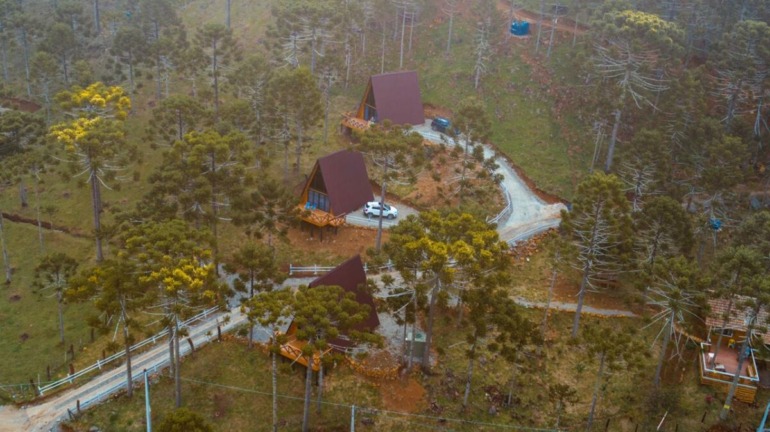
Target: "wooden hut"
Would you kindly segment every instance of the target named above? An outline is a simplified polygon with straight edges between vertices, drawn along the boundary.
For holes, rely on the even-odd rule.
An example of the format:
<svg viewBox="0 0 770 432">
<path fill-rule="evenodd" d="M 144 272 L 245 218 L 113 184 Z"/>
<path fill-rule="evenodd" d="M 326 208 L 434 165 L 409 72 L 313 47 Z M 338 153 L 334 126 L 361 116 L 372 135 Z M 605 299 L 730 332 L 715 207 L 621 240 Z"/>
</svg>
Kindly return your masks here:
<svg viewBox="0 0 770 432">
<path fill-rule="evenodd" d="M 402 71 L 371 76 L 361 101 L 355 113 L 346 116 L 341 124 L 349 131 L 355 129 L 361 130 L 367 128 L 370 122 L 380 122 L 388 119 L 392 124 L 402 125 L 406 124 L 419 125 L 425 122 L 424 113 L 417 73 L 413 71 Z"/>
<path fill-rule="evenodd" d="M 340 286 L 347 292 L 354 293 L 356 301 L 361 304 L 370 305 L 369 316 L 363 321 L 355 326 L 353 330 L 362 331 L 374 331 L 380 324 L 373 297 L 366 289 L 366 274 L 360 256 L 356 255 L 333 269 L 328 273 L 316 279 L 309 284 L 310 289 L 320 286 Z M 281 354 L 286 357 L 307 367 L 307 360 L 301 355 L 305 342 L 293 338 L 297 330 L 296 324 L 292 321 L 287 331 L 288 340 L 281 348 Z M 345 353 L 355 345 L 344 334 L 336 339 L 329 342 L 329 350 L 336 350 Z M 320 355 L 315 353 L 312 368 L 317 372 L 320 362 Z"/>
<path fill-rule="evenodd" d="M 323 228 L 332 227 L 337 227 L 344 224 L 346 214 L 363 207 L 365 203 L 374 199 L 363 157 L 360 153 L 347 150 L 343 150 L 318 159 L 315 164 L 301 192 L 299 208 L 303 222 L 310 224 L 312 233 L 313 227 Z"/>
<path fill-rule="evenodd" d="M 718 388 L 727 393 L 736 373 L 740 375 L 736 396 L 738 400 L 749 403 L 753 403 L 755 399 L 759 382 L 759 375 L 753 350 L 750 351 L 740 371 L 737 370 L 739 352 L 747 336 L 749 322 L 751 310 L 739 305 L 748 298 L 741 296 L 735 296 L 731 302 L 727 299 L 713 299 L 709 300 L 711 311 L 705 322 L 709 330 L 707 342 L 701 343 L 700 370 L 702 384 Z M 770 334 L 760 332 L 757 328 L 766 328 L 768 321 L 768 312 L 762 308 L 755 324 L 755 328 L 749 342 L 751 347 L 760 344 L 770 345 Z M 722 336 L 721 345 L 716 349 L 720 332 Z"/>
</svg>

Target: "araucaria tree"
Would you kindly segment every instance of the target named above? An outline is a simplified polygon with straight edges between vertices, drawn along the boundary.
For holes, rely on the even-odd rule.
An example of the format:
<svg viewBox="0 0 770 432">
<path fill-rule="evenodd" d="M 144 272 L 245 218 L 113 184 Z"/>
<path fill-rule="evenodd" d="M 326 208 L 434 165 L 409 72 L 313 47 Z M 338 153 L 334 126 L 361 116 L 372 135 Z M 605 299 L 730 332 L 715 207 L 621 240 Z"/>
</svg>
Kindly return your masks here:
<svg viewBox="0 0 770 432">
<path fill-rule="evenodd" d="M 244 302 L 243 307 L 247 309 L 252 331 L 256 322 L 265 327 L 271 332 L 270 342 L 272 387 L 272 402 L 273 432 L 278 432 L 278 394 L 277 381 L 278 377 L 277 364 L 277 356 L 280 355 L 281 344 L 286 342 L 287 336 L 281 332 L 289 322 L 294 306 L 292 292 L 288 290 L 264 292 Z"/>
<path fill-rule="evenodd" d="M 360 135 L 360 150 L 368 156 L 381 188 L 380 197 L 381 205 L 385 204 L 387 188 L 388 183 L 407 183 L 416 181 L 416 168 L 422 163 L 423 155 L 421 149 L 423 137 L 415 132 L 410 131 L 408 127 L 392 124 L 387 120 L 381 124 L 377 124 Z M 376 251 L 379 252 L 381 247 L 383 217 L 378 219 L 378 228 L 375 246 Z"/>
<path fill-rule="evenodd" d="M 44 257 L 35 269 L 35 286 L 41 290 L 52 289 L 55 293 L 58 305 L 58 318 L 60 343 L 64 344 L 64 296 L 69 280 L 75 273 L 79 263 L 74 259 L 63 253 L 57 252 Z"/>
<path fill-rule="evenodd" d="M 135 325 L 133 315 L 141 306 L 145 298 L 145 288 L 136 277 L 132 277 L 137 271 L 137 267 L 129 260 L 120 258 L 116 260 L 106 260 L 96 267 L 88 270 L 78 277 L 73 279 L 67 294 L 68 298 L 78 301 L 93 301 L 98 311 L 106 316 L 105 322 L 115 321 L 116 325 L 115 332 L 121 326 L 123 330 L 123 342 L 126 360 L 126 391 L 129 398 L 133 395 L 133 383 L 130 347 L 134 341 L 130 333 L 130 328 Z"/>
<path fill-rule="evenodd" d="M 214 92 L 214 115 L 215 121 L 219 121 L 219 109 L 220 105 L 219 94 L 219 81 L 221 74 L 221 67 L 240 56 L 239 48 L 232 36 L 232 31 L 228 28 L 219 24 L 207 24 L 198 30 L 195 39 L 198 46 L 207 56 L 211 69 L 212 84 Z"/>
<path fill-rule="evenodd" d="M 601 92 L 612 92 L 614 121 L 605 166 L 607 173 L 611 170 L 623 113 L 629 98 L 633 99 L 636 106 L 649 105 L 655 107 L 648 96 L 660 92 L 668 88 L 656 71 L 663 70 L 666 61 L 671 58 L 667 55 L 680 49 L 679 40 L 682 36 L 682 32 L 675 23 L 668 22 L 655 15 L 637 11 L 625 10 L 605 13 L 597 26 L 601 29 L 599 42 L 595 44 L 595 55 L 592 61 L 595 71 L 605 80 L 615 86 L 601 86 Z"/>
<path fill-rule="evenodd" d="M 288 180 L 289 170 L 289 145 L 292 137 L 296 138 L 295 147 L 295 154 L 296 158 L 294 172 L 298 173 L 301 168 L 301 156 L 304 149 L 303 137 L 306 129 L 316 124 L 321 118 L 323 112 L 321 108 L 321 94 L 311 73 L 307 68 L 299 68 L 291 70 L 286 70 L 276 73 L 270 81 L 268 93 L 268 105 L 273 110 L 269 113 L 271 127 L 273 136 L 284 145 L 284 175 Z"/>
<path fill-rule="evenodd" d="M 356 302 L 354 293 L 346 292 L 339 286 L 319 286 L 311 288 L 303 285 L 295 295 L 294 302 L 294 323 L 297 329 L 295 338 L 307 342 L 302 351 L 307 362 L 303 422 L 302 431 L 306 432 L 309 427 L 309 419 L 312 376 L 312 371 L 316 355 L 318 355 L 319 379 L 318 385 L 319 401 L 323 383 L 323 367 L 322 356 L 329 348 L 329 343 L 343 333 L 355 341 L 365 335 L 358 331 L 353 331 L 353 326 L 365 320 L 369 313 L 369 306 Z"/>
<path fill-rule="evenodd" d="M 594 173 L 579 184 L 571 212 L 562 211 L 562 235 L 569 246 L 572 264 L 581 274 L 581 279 L 576 310 L 571 334 L 574 339 L 578 334 L 580 317 L 586 292 L 594 286 L 593 282 L 599 277 L 603 278 L 614 277 L 622 270 L 622 264 L 630 250 L 632 228 L 629 203 L 624 194 L 622 184 L 614 175 L 606 175 L 602 173 Z"/>
<path fill-rule="evenodd" d="M 434 211 L 423 212 L 417 217 L 411 215 L 390 230 L 390 241 L 383 246 L 385 251 L 405 280 L 414 280 L 417 273 L 424 284 L 429 285 L 426 336 L 426 347 L 422 360 L 422 368 L 430 369 L 430 349 L 433 333 L 433 325 L 436 315 L 439 298 L 445 298 L 441 293 L 455 281 L 459 273 L 465 282 L 478 286 L 485 285 L 484 278 L 498 277 L 501 266 L 501 257 L 508 246 L 499 240 L 497 233 L 492 226 L 470 214 L 455 211 L 444 214 Z"/>
<path fill-rule="evenodd" d="M 129 161 L 134 149 L 125 142 L 124 121 L 130 108 L 130 100 L 120 87 L 108 87 L 101 83 L 95 83 L 86 88 L 73 87 L 71 91 L 63 92 L 56 96 L 63 109 L 77 117 L 73 120 L 55 125 L 51 128 L 50 136 L 63 145 L 71 169 L 70 173 L 72 177 L 86 176 L 86 180 L 91 188 L 92 205 L 97 261 L 103 261 L 101 219 L 102 205 L 101 186 L 108 187 L 108 182 L 115 179 L 117 174 Z"/>
</svg>

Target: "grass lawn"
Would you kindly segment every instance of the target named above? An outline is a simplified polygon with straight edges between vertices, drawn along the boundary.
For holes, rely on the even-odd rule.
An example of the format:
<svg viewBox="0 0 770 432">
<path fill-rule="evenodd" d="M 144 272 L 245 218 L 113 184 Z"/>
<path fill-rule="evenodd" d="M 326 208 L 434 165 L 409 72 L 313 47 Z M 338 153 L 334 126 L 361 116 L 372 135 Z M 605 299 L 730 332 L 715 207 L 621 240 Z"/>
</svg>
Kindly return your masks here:
<svg viewBox="0 0 770 432">
<path fill-rule="evenodd" d="M 269 430 L 271 423 L 272 390 L 269 356 L 259 348 L 250 350 L 238 341 L 209 344 L 197 352 L 193 358 L 185 359 L 182 368 L 184 405 L 203 416 L 219 431 Z M 366 379 L 354 375 L 345 367 L 339 367 L 325 377 L 324 403 L 320 415 L 316 413 L 314 399 L 311 423 L 312 430 L 340 430 L 349 425 L 350 405 L 377 406 L 379 402 L 377 386 Z M 104 430 L 144 431 L 144 394 L 139 390 L 131 401 L 121 396 L 85 413 L 81 419 L 72 425 L 76 431 L 85 431 L 94 424 Z M 279 417 L 282 430 L 298 430 L 302 421 L 305 370 L 300 365 L 293 370 L 288 363 L 279 360 Z M 165 376 L 152 378 L 156 384 L 151 387 L 153 426 L 157 426 L 174 404 L 173 379 Z"/>
<path fill-rule="evenodd" d="M 28 383 L 30 379 L 47 381 L 46 368 L 50 365 L 54 376 L 66 373 L 65 351 L 73 344 L 76 352 L 90 340 L 90 334 L 83 318 L 93 309 L 88 305 L 67 305 L 65 311 L 65 345 L 59 342 L 57 302 L 50 289 L 39 293 L 33 292 L 34 270 L 42 256 L 39 248 L 37 227 L 29 224 L 12 223 L 5 220 L 5 237 L 13 270 L 13 281 L 7 285 L 0 285 L 0 355 L 0 384 Z M 46 231 L 44 237 L 46 252 L 64 252 L 76 259 L 83 265 L 89 262 L 92 248 L 91 240 L 72 237 L 63 233 Z"/>
</svg>

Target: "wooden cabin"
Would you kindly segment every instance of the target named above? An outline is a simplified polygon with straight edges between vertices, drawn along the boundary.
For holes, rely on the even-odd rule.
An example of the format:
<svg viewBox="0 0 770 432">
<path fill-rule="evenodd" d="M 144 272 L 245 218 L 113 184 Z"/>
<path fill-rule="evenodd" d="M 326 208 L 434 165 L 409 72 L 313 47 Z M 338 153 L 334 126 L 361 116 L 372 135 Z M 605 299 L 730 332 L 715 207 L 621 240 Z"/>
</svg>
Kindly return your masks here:
<svg viewBox="0 0 770 432">
<path fill-rule="evenodd" d="M 301 192 L 299 208 L 302 221 L 310 224 L 312 228 L 338 227 L 344 224 L 346 215 L 355 210 L 360 209 L 368 202 L 374 200 L 372 191 L 363 157 L 360 153 L 347 150 L 343 150 L 318 159 L 315 164 Z"/>
<path fill-rule="evenodd" d="M 388 119 L 392 124 L 401 125 L 407 124 L 420 125 L 425 122 L 424 112 L 417 74 L 415 71 L 402 71 L 371 76 L 361 101 L 355 113 L 351 113 L 345 116 L 342 122 L 342 127 L 348 131 L 357 130 L 364 130 L 368 128 L 371 122 L 380 122 Z"/>
<path fill-rule="evenodd" d="M 354 327 L 357 331 L 374 331 L 380 324 L 373 297 L 366 289 L 366 274 L 360 256 L 356 255 L 333 269 L 328 273 L 316 279 L 309 284 L 310 289 L 320 286 L 340 286 L 347 292 L 355 293 L 355 298 L 358 303 L 365 304 L 370 306 L 369 316 L 363 321 Z M 297 329 L 296 325 L 293 321 L 287 329 L 288 342 L 281 347 L 281 355 L 307 367 L 307 361 L 302 355 L 302 349 L 306 342 L 294 339 Z M 344 334 L 336 339 L 329 342 L 329 349 L 325 353 L 334 350 L 341 352 L 348 352 L 355 345 Z M 315 353 L 312 367 L 314 371 L 319 371 L 320 357 L 319 353 Z"/>
<path fill-rule="evenodd" d="M 750 310 L 739 305 L 748 298 L 741 296 L 736 296 L 732 300 L 726 299 L 713 299 L 708 301 L 712 311 L 705 321 L 709 330 L 707 342 L 701 343 L 701 355 L 699 361 L 702 384 L 718 388 L 726 394 L 735 376 L 739 373 L 739 382 L 736 394 L 737 399 L 744 402 L 751 403 L 755 401 L 759 380 L 757 365 L 753 350 L 749 351 L 748 355 L 740 371 L 737 370 L 739 352 L 747 336 Z M 766 310 L 761 310 L 749 343 L 751 347 L 759 344 L 770 345 L 770 335 L 761 333 L 757 328 L 766 328 L 768 320 L 768 314 Z M 722 336 L 720 347 L 716 350 L 720 332 Z"/>
</svg>

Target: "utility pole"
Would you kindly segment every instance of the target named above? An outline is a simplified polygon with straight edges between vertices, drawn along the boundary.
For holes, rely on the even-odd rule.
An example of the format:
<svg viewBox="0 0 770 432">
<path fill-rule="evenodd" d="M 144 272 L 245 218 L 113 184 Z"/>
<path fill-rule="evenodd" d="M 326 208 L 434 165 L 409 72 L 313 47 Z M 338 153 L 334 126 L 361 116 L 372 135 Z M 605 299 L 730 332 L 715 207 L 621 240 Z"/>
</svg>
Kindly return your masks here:
<svg viewBox="0 0 770 432">
<path fill-rule="evenodd" d="M 150 400 L 149 387 L 147 375 L 147 370 L 145 369 L 143 370 L 144 376 L 145 395 L 146 409 L 146 423 L 147 427 L 146 428 L 147 432 L 152 432 L 151 417 L 151 409 Z"/>
<path fill-rule="evenodd" d="M 355 432 L 355 405 L 352 405 L 351 408 L 351 417 L 350 432 Z"/>
</svg>

